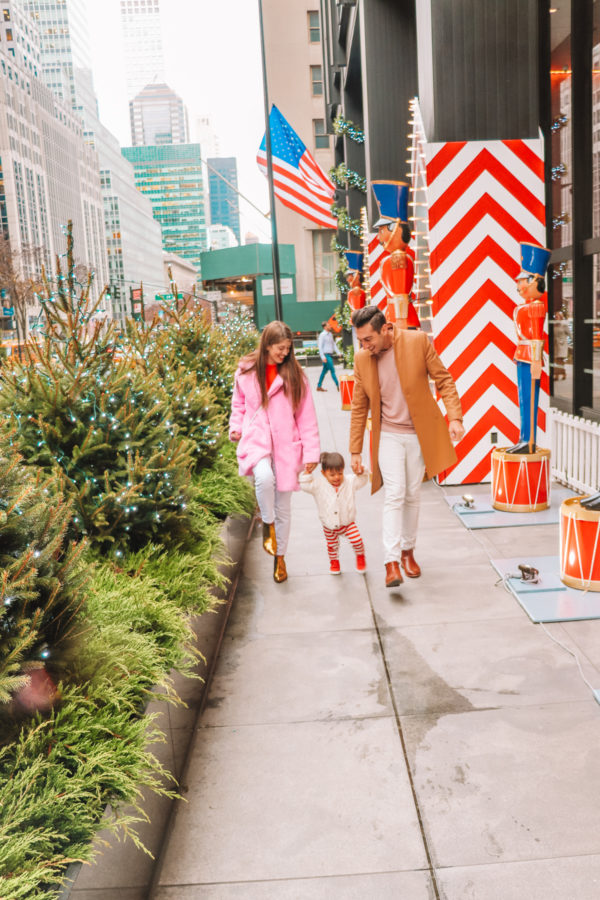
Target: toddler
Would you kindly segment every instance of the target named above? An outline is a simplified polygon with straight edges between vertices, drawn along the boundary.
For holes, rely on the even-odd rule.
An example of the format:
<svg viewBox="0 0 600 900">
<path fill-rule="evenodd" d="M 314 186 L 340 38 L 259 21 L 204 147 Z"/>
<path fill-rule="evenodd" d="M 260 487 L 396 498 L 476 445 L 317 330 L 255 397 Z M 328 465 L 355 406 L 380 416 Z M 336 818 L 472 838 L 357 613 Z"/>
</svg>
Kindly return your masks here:
<svg viewBox="0 0 600 900">
<path fill-rule="evenodd" d="M 312 494 L 316 502 L 319 516 L 322 523 L 329 557 L 331 574 L 340 574 L 339 549 L 339 538 L 342 533 L 348 537 L 356 553 L 356 570 L 361 573 L 367 572 L 363 541 L 354 520 L 356 513 L 354 492 L 368 482 L 368 473 L 344 476 L 344 460 L 341 454 L 335 452 L 325 453 L 320 456 L 321 473 L 300 474 L 299 479 L 301 489 Z"/>
</svg>

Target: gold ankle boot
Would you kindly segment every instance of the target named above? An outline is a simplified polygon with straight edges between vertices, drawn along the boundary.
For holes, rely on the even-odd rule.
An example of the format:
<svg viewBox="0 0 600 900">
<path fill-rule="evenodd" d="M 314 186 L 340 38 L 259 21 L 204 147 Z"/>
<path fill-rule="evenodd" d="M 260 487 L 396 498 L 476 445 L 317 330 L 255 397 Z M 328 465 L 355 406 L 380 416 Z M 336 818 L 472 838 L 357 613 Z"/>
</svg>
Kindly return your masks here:
<svg viewBox="0 0 600 900">
<path fill-rule="evenodd" d="M 266 552 L 275 557 L 277 550 L 277 545 L 275 533 L 275 527 L 274 523 L 268 524 L 263 522 L 263 547 Z"/>
<path fill-rule="evenodd" d="M 274 579 L 276 583 L 281 583 L 288 579 L 285 561 L 283 556 L 277 556 L 276 554 L 274 562 Z"/>
</svg>

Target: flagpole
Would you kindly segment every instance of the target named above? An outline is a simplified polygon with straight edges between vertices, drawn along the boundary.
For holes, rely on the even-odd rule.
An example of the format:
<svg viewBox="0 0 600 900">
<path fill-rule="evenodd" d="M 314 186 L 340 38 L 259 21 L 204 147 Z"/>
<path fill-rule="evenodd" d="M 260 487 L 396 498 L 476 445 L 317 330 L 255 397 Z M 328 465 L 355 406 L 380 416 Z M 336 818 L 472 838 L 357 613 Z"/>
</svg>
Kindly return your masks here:
<svg viewBox="0 0 600 900">
<path fill-rule="evenodd" d="M 268 94 L 266 62 L 263 21 L 262 0 L 258 0 L 262 62 L 265 123 L 266 159 L 270 201 L 272 242 L 272 260 L 275 312 L 275 317 L 279 320 L 283 319 L 280 283 L 280 272 L 274 190 L 271 145 L 270 116 Z"/>
</svg>

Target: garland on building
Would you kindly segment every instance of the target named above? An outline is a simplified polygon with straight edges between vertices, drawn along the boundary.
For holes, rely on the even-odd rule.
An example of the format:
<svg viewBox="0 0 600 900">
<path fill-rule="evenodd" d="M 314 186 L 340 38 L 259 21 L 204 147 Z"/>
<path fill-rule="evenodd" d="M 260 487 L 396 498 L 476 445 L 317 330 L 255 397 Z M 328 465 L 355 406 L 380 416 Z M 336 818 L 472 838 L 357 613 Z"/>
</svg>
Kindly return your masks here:
<svg viewBox="0 0 600 900">
<path fill-rule="evenodd" d="M 334 131 L 336 135 L 343 135 L 347 136 L 358 143 L 364 143 L 365 137 L 364 132 L 355 125 L 352 121 L 341 116 L 337 116 L 333 122 Z"/>
<path fill-rule="evenodd" d="M 334 206 L 331 209 L 332 214 L 336 217 L 338 224 L 338 230 L 345 230 L 357 236 L 360 236 L 360 221 L 350 217 L 345 207 Z"/>
<path fill-rule="evenodd" d="M 348 168 L 343 161 L 336 167 L 332 167 L 329 171 L 329 175 L 334 184 L 342 188 L 347 189 L 354 188 L 366 194 L 367 184 L 366 178 L 355 171 Z"/>
</svg>

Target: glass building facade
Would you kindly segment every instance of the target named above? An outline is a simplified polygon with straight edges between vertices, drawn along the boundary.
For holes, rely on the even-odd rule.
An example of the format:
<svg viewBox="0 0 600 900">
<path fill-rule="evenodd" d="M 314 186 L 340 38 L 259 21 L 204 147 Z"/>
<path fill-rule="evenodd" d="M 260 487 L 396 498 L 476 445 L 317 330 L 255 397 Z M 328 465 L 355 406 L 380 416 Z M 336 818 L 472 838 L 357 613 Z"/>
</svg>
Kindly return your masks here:
<svg viewBox="0 0 600 900">
<path fill-rule="evenodd" d="M 238 186 L 237 165 L 236 159 L 232 157 L 222 157 L 207 159 L 210 205 L 210 220 L 212 225 L 222 225 L 230 227 L 237 239 L 241 244 L 240 233 L 239 198 L 237 191 Z"/>
<path fill-rule="evenodd" d="M 200 254 L 207 249 L 207 233 L 205 215 L 202 170 L 201 149 L 199 144 L 180 144 L 176 145 L 134 147 L 122 148 L 123 155 L 134 167 L 136 184 L 140 191 L 147 196 L 151 203 L 154 217 L 161 225 L 163 249 L 187 260 L 200 270 Z"/>
</svg>

